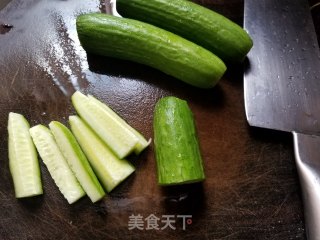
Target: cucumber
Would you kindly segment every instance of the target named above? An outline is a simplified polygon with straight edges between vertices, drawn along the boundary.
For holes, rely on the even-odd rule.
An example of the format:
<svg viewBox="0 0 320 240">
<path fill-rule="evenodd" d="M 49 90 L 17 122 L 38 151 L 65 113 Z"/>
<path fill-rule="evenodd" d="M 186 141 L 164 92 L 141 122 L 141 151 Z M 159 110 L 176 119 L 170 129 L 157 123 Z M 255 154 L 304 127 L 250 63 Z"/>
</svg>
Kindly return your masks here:
<svg viewBox="0 0 320 240">
<path fill-rule="evenodd" d="M 108 146 L 115 154 L 118 157 L 122 159 L 131 153 L 134 149 L 138 142 L 138 138 L 130 131 L 122 126 L 117 119 L 113 115 L 106 111 L 105 111 L 98 105 L 94 102 L 89 100 L 89 98 L 80 92 L 78 91 L 72 95 L 72 102 L 77 112 L 81 117 L 96 133 Z"/>
<path fill-rule="evenodd" d="M 93 203 L 99 201 L 106 195 L 102 187 L 92 169 L 86 157 L 75 138 L 69 129 L 61 123 L 56 121 L 52 121 L 49 125 L 50 129 L 53 134 L 57 144 L 60 150 L 64 156 L 67 162 L 84 190 Z"/>
<path fill-rule="evenodd" d="M 70 204 L 75 202 L 85 195 L 85 193 L 68 165 L 66 160 L 59 149 L 51 132 L 48 128 L 42 125 L 36 125 L 29 130 L 32 138 L 41 158 L 47 167 L 50 174 L 60 191 L 68 202 Z"/>
<path fill-rule="evenodd" d="M 100 106 L 102 111 L 106 111 L 110 114 L 125 128 L 130 131 L 137 137 L 138 141 L 134 149 L 135 154 L 139 154 L 147 147 L 148 147 L 151 142 L 151 138 L 148 142 L 144 137 L 144 136 L 135 129 L 132 127 L 116 113 L 108 106 L 100 101 L 94 97 L 90 95 L 88 95 L 89 100 L 91 101 L 98 106 Z"/>
<path fill-rule="evenodd" d="M 30 126 L 28 122 L 23 115 L 16 113 L 10 112 L 8 119 L 8 136 L 9 162 L 9 166 L 13 181 L 15 193 L 16 198 L 20 198 L 29 197 L 35 196 L 43 194 L 43 192 L 39 164 L 36 150 L 30 135 L 29 130 Z"/>
<path fill-rule="evenodd" d="M 221 15 L 211 10 L 190 1 L 182 0 L 117 0 L 117 10 L 122 16 L 138 20 L 149 23 L 172 32 L 198 44 L 211 51 L 223 60 L 227 62 L 238 62 L 243 60 L 252 47 L 253 43 L 249 36 L 240 26 Z"/>
<path fill-rule="evenodd" d="M 210 88 L 214 86 L 222 76 L 226 70 L 226 66 L 219 58 L 209 51 L 177 35 L 162 29 L 146 23 L 134 20 L 117 17 L 105 14 L 92 13 L 78 16 L 76 25 L 79 39 L 83 48 L 87 51 L 92 53 L 136 62 L 150 66 L 194 86 L 202 88 Z"/>
<path fill-rule="evenodd" d="M 165 97 L 158 101 L 155 108 L 154 119 L 154 138 L 155 152 L 157 164 L 158 182 L 161 185 L 170 185 L 190 183 L 202 181 L 206 178 L 205 177 L 201 155 L 194 122 L 193 115 L 186 101 L 180 99 L 175 97 Z"/>
<path fill-rule="evenodd" d="M 109 148 L 100 139 L 90 128 L 84 121 L 77 116 L 69 116 L 69 122 L 73 133 L 87 157 L 89 161 L 101 183 L 108 192 L 112 191 L 115 187 L 123 181 L 130 175 L 134 172 L 135 168 L 126 160 L 117 158 Z"/>
</svg>

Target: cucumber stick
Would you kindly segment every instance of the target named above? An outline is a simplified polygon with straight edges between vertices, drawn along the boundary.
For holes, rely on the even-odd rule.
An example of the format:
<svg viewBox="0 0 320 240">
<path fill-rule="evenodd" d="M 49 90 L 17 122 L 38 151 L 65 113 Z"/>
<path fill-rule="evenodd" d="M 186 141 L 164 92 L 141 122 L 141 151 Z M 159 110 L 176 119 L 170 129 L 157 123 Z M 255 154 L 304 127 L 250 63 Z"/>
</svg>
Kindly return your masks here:
<svg viewBox="0 0 320 240">
<path fill-rule="evenodd" d="M 21 198 L 34 196 L 39 195 L 43 193 L 39 164 L 36 150 L 30 135 L 29 130 L 30 126 L 26 119 L 25 119 L 23 115 L 11 112 L 10 111 L 8 121 L 8 133 L 9 137 L 8 141 L 9 155 L 9 166 L 11 174 L 13 179 L 15 194 L 16 198 Z"/>
<path fill-rule="evenodd" d="M 161 185 L 169 185 L 189 183 L 203 181 L 205 177 L 202 160 L 201 156 L 192 112 L 188 106 L 186 101 L 173 97 L 166 97 L 159 100 L 155 107 L 154 120 L 154 136 L 155 152 L 157 164 L 158 182 Z"/>
<path fill-rule="evenodd" d="M 135 154 L 137 154 L 137 155 L 143 151 L 146 147 L 148 147 L 151 142 L 151 140 L 147 141 L 142 134 L 132 127 L 127 123 L 117 114 L 108 106 L 100 101 L 94 97 L 90 95 L 88 95 L 89 100 L 91 101 L 98 106 L 102 107 L 101 108 L 101 111 L 106 111 L 114 117 L 122 126 L 124 128 L 131 132 L 137 137 L 138 141 L 134 149 Z"/>
<path fill-rule="evenodd" d="M 135 169 L 129 162 L 124 159 L 117 158 L 111 150 L 107 146 L 91 129 L 84 121 L 77 116 L 70 116 L 69 119 L 70 126 L 73 133 L 87 157 L 94 171 L 99 179 L 101 183 L 108 192 L 112 191 L 113 189 L 131 174 L 133 173 Z"/>
<path fill-rule="evenodd" d="M 96 202 L 102 199 L 106 195 L 102 187 L 92 169 L 86 157 L 75 138 L 69 129 L 61 123 L 56 121 L 52 121 L 49 125 L 50 129 L 53 134 L 57 144 L 59 148 L 76 177 L 84 190 L 92 202 Z"/>
<path fill-rule="evenodd" d="M 122 159 L 128 155 L 133 151 L 138 143 L 139 139 L 130 131 L 122 126 L 122 125 L 114 116 L 107 111 L 105 111 L 98 105 L 94 102 L 90 101 L 88 97 L 78 91 L 72 95 L 72 102 L 77 112 L 81 117 L 96 133 L 108 146 L 115 154 L 118 157 Z"/>
<path fill-rule="evenodd" d="M 253 43 L 249 36 L 240 26 L 221 15 L 213 11 L 191 1 L 181 0 L 117 0 L 117 10 L 122 16 L 138 20 L 149 23 L 172 32 L 198 44 L 211 51 L 223 60 L 229 62 L 233 62 L 242 61 L 251 48 Z"/>
<path fill-rule="evenodd" d="M 30 131 L 31 136 L 38 151 L 40 156 L 47 167 L 49 172 L 55 183 L 58 187 L 60 191 L 67 200 L 70 205 L 85 195 L 85 193 L 70 168 L 67 162 L 56 143 L 54 137 L 51 132 L 48 128 L 42 125 L 38 125 L 31 128 Z"/>
<path fill-rule="evenodd" d="M 226 70 L 226 66 L 219 58 L 209 51 L 177 35 L 162 29 L 146 23 L 134 20 L 117 17 L 105 14 L 93 13 L 77 16 L 77 33 L 82 46 L 87 51 L 92 53 L 136 62 L 150 66 L 194 86 L 202 88 L 210 88 L 214 86 L 222 76 Z"/>
</svg>

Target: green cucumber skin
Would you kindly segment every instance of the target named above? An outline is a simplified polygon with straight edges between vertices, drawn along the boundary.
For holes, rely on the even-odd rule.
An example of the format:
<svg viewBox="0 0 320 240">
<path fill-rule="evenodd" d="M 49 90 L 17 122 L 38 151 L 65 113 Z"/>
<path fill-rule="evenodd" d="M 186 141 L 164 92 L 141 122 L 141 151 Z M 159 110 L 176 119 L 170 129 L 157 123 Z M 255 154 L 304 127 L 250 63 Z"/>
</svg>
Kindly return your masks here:
<svg viewBox="0 0 320 240">
<path fill-rule="evenodd" d="M 159 100 L 155 107 L 154 120 L 154 138 L 155 152 L 157 164 L 158 182 L 161 185 L 169 185 L 189 183 L 203 181 L 205 178 L 202 159 L 192 113 L 186 101 L 180 99 L 175 97 L 166 97 Z"/>
<path fill-rule="evenodd" d="M 79 182 L 86 193 L 93 203 L 98 201 L 102 199 L 105 195 L 105 193 L 95 174 L 90 165 L 86 157 L 72 133 L 66 126 L 61 123 L 56 121 L 52 121 L 49 125 L 50 129 L 54 136 L 58 146 L 68 163 L 71 169 L 74 173 Z"/>
<path fill-rule="evenodd" d="M 236 62 L 243 61 L 245 57 L 252 47 L 253 43 L 250 37 L 240 26 L 223 16 L 209 9 L 190 1 L 182 0 L 117 0 L 117 10 L 122 16 L 146 22 L 162 28 L 172 32 L 198 44 L 213 52 L 223 60 L 227 62 Z"/>
<path fill-rule="evenodd" d="M 194 86 L 201 88 L 211 88 L 217 83 L 226 71 L 226 66 L 219 58 L 209 51 L 177 35 L 149 24 L 130 19 L 121 18 L 105 14 L 93 13 L 78 16 L 76 25 L 79 39 L 84 49 L 89 52 L 96 54 L 137 62 L 154 68 Z"/>
<path fill-rule="evenodd" d="M 23 115 L 16 113 L 10 112 L 8 122 L 8 142 L 9 162 L 9 166 L 10 172 L 12 176 L 16 198 L 20 198 L 31 197 L 43 194 L 43 191 L 41 177 L 40 168 L 37 154 L 36 149 L 29 132 L 30 126 L 28 122 Z"/>
</svg>

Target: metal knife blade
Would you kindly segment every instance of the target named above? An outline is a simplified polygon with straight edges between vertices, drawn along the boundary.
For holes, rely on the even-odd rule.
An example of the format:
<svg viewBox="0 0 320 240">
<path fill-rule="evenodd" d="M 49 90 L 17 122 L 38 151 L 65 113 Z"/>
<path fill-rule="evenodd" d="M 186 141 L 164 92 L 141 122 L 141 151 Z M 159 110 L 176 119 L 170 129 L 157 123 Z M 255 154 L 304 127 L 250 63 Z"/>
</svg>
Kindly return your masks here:
<svg viewBox="0 0 320 240">
<path fill-rule="evenodd" d="M 250 125 L 255 126 L 286 131 L 295 131 L 305 133 L 320 134 L 320 57 L 317 39 L 307 1 L 305 0 L 246 0 L 245 5 L 245 28 L 253 39 L 254 45 L 248 56 L 249 62 L 248 68 L 245 75 L 245 94 L 246 114 Z"/>
<path fill-rule="evenodd" d="M 296 161 L 301 184 L 304 204 L 307 237 L 311 240 L 320 240 L 320 153 L 318 149 L 320 145 L 320 56 L 318 43 L 307 0 L 245 0 L 244 19 L 244 27 L 252 38 L 254 45 L 248 56 L 248 65 L 244 75 L 244 89 L 246 114 L 249 125 L 253 126 L 292 132 L 294 136 L 294 142 Z"/>
</svg>

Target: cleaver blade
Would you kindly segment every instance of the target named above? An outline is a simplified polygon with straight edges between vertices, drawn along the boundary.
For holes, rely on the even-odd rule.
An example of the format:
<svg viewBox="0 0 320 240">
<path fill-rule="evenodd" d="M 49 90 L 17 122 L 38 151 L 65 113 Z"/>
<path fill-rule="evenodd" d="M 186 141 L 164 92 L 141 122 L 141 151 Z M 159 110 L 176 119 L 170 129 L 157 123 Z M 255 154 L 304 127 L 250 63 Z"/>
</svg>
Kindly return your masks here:
<svg viewBox="0 0 320 240">
<path fill-rule="evenodd" d="M 244 73 L 244 89 L 246 117 L 250 126 L 272 129 L 283 131 L 292 132 L 294 137 L 294 147 L 296 163 L 302 191 L 307 239 L 312 240 L 320 240 L 320 58 L 319 47 L 316 34 L 307 0 L 245 0 L 244 15 L 244 27 L 253 40 L 253 47 L 247 56 L 247 66 Z"/>
</svg>

